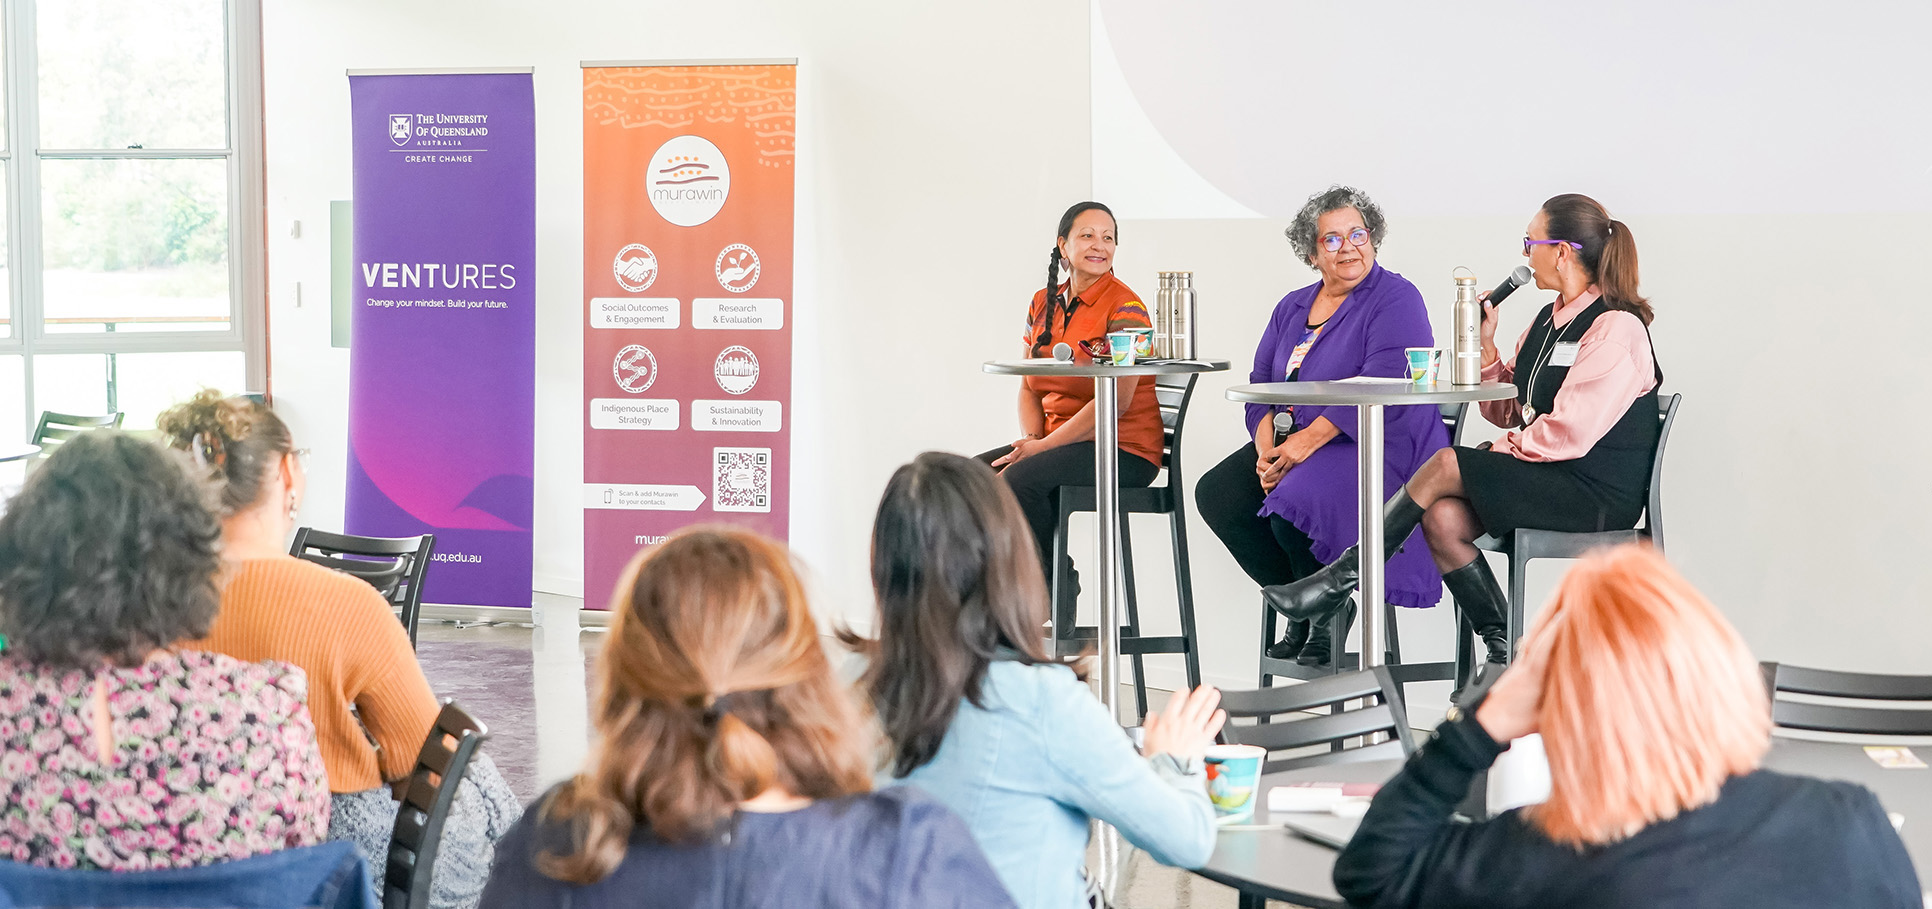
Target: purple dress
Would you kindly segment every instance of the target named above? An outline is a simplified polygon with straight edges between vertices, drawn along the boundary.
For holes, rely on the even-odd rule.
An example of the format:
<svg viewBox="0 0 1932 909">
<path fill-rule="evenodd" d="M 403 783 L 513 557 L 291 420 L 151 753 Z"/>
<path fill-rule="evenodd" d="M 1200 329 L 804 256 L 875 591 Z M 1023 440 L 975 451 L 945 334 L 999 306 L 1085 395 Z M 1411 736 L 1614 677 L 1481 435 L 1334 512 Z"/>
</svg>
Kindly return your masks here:
<svg viewBox="0 0 1932 909">
<path fill-rule="evenodd" d="M 1423 299 L 1415 285 L 1377 263 L 1334 313 L 1301 364 L 1297 380 L 1332 380 L 1361 375 L 1401 377 L 1407 374 L 1406 348 L 1433 346 L 1433 335 Z M 1358 452 L 1355 441 L 1359 409 L 1352 406 L 1298 406 L 1293 409 L 1297 429 L 1325 416 L 1341 433 L 1287 473 L 1265 499 L 1260 515 L 1283 517 L 1312 538 L 1312 554 L 1325 565 L 1358 540 Z M 1384 489 L 1392 495 L 1434 452 L 1448 445 L 1448 433 L 1437 408 L 1428 404 L 1385 407 Z M 1283 382 L 1289 357 L 1306 326 L 1308 312 L 1321 287 L 1320 281 L 1290 293 L 1278 303 L 1258 348 L 1250 382 Z M 1409 608 L 1432 607 L 1441 597 L 1441 581 L 1419 527 L 1387 565 L 1386 590 L 1388 602 Z M 1288 408 L 1247 403 L 1246 421 L 1251 437 L 1258 422 Z"/>
</svg>

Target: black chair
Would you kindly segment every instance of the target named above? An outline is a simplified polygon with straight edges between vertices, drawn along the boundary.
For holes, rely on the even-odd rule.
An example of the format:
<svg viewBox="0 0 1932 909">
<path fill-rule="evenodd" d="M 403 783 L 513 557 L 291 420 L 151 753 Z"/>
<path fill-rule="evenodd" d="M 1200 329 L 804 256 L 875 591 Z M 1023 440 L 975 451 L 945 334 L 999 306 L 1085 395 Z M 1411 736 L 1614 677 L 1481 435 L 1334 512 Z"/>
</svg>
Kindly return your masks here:
<svg viewBox="0 0 1932 909">
<path fill-rule="evenodd" d="M 1660 430 L 1652 460 L 1647 503 L 1642 519 L 1642 526 L 1634 529 L 1578 533 L 1518 528 L 1502 539 L 1488 534 L 1473 542 L 1479 550 L 1506 554 L 1509 562 L 1509 607 L 1506 631 L 1510 657 L 1513 661 L 1516 644 L 1524 629 L 1524 600 L 1528 562 L 1539 559 L 1576 559 L 1599 547 L 1647 541 L 1661 553 L 1664 549 L 1662 493 L 1662 478 L 1668 439 L 1683 395 L 1660 396 L 1659 414 Z M 1474 668 L 1474 631 L 1465 616 L 1459 619 L 1457 687 L 1467 685 Z"/>
<path fill-rule="evenodd" d="M 1911 701 L 1932 702 L 1932 676 L 1902 676 L 1817 669 L 1767 662 L 1760 664 L 1772 699 L 1772 716 L 1775 728 L 1869 735 L 1932 736 L 1932 708 L 1913 708 L 1858 706 L 1858 702 L 1885 701 Z M 1832 699 L 1837 702 L 1801 701 L 1779 698 L 1783 694 Z"/>
<path fill-rule="evenodd" d="M 1347 651 L 1347 640 L 1331 642 L 1331 659 L 1327 665 L 1304 666 L 1291 659 L 1281 659 L 1268 656 L 1266 651 L 1278 634 L 1280 618 L 1264 600 L 1262 605 L 1263 623 L 1260 663 L 1260 687 L 1271 687 L 1276 676 L 1308 680 L 1360 669 L 1360 654 Z M 1401 610 L 1385 602 L 1383 606 L 1386 640 L 1384 662 L 1406 699 L 1406 685 L 1415 682 L 1452 680 L 1457 678 L 1458 663 L 1453 661 L 1406 663 L 1402 662 L 1397 618 Z M 1439 405 L 1442 419 L 1449 433 L 1451 444 L 1458 444 L 1468 408 L 1466 403 Z M 1394 545 L 1397 541 L 1385 541 L 1385 545 Z M 1462 622 L 1457 608 L 1458 623 Z M 1452 598 L 1451 609 L 1456 608 Z"/>
<path fill-rule="evenodd" d="M 1122 522 L 1120 554 L 1125 576 L 1124 594 L 1126 621 L 1121 633 L 1121 654 L 1131 655 L 1138 717 L 1147 714 L 1144 654 L 1182 653 L 1189 687 L 1201 684 L 1198 646 L 1186 536 L 1185 490 L 1181 481 L 1181 433 L 1197 375 L 1157 376 L 1154 389 L 1162 421 L 1164 483 L 1143 488 L 1122 488 L 1119 499 Z M 1132 514 L 1160 514 L 1169 517 L 1181 635 L 1172 636 L 1144 636 L 1140 634 L 1129 519 Z M 1059 517 L 1054 535 L 1051 591 L 1054 608 L 1052 650 L 1056 654 L 1074 654 L 1098 637 L 1098 627 L 1076 625 L 1076 594 L 1066 574 L 1068 529 L 1071 514 L 1096 511 L 1096 491 L 1090 486 L 1060 486 L 1055 493 Z"/>
<path fill-rule="evenodd" d="M 383 909 L 425 909 L 429 902 L 433 872 L 441 837 L 460 783 L 476 753 L 489 734 L 485 726 L 466 713 L 452 700 L 447 699 L 421 750 L 400 804 L 385 865 L 382 898 Z"/>
<path fill-rule="evenodd" d="M 124 414 L 119 411 L 109 415 L 77 415 L 43 411 L 31 442 L 42 449 L 43 455 L 50 455 L 62 444 L 76 435 L 100 429 L 117 429 L 122 425 Z"/>
<path fill-rule="evenodd" d="M 1265 773 L 1322 765 L 1386 759 L 1405 759 L 1416 750 L 1398 684 L 1388 667 L 1377 666 L 1366 671 L 1346 672 L 1290 686 L 1223 692 L 1221 704 L 1230 719 L 1220 735 L 1227 743 L 1255 745 L 1270 750 L 1262 768 Z M 1277 758 L 1274 753 L 1326 745 L 1329 750 Z M 1380 733 L 1388 738 L 1371 744 L 1367 737 Z M 1251 724 L 1235 724 L 1236 718 L 1256 720 Z"/>
<path fill-rule="evenodd" d="M 399 619 L 406 629 L 413 649 L 416 644 L 424 578 L 434 549 L 434 534 L 402 538 L 370 537 L 331 533 L 304 527 L 296 530 L 290 551 L 296 557 L 361 578 L 377 589 L 398 612 Z"/>
</svg>

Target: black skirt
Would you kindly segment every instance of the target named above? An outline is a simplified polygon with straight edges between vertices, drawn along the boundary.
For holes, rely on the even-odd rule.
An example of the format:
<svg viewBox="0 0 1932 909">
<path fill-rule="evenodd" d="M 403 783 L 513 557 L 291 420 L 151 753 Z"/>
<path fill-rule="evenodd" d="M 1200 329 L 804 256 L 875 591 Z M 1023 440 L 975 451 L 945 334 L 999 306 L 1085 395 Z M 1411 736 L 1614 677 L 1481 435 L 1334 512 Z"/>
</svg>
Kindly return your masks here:
<svg viewBox="0 0 1932 909">
<path fill-rule="evenodd" d="M 1499 537 L 1519 528 L 1572 532 L 1591 532 L 1634 528 L 1646 505 L 1642 497 L 1611 489 L 1582 472 L 1580 461 L 1529 462 L 1508 454 L 1459 446 L 1454 448 L 1466 497 L 1487 534 Z"/>
</svg>

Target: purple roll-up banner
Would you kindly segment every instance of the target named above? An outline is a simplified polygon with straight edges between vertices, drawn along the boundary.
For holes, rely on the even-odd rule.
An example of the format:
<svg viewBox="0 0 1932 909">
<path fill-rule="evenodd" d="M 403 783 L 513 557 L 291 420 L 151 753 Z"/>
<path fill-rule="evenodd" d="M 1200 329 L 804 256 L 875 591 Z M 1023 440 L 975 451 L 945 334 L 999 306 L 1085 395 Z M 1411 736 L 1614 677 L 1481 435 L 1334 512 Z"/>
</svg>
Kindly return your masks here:
<svg viewBox="0 0 1932 909">
<path fill-rule="evenodd" d="M 532 517 L 534 427 L 535 187 L 533 82 L 530 69 L 450 72 L 350 71 L 353 156 L 353 272 L 346 532 L 374 536 L 436 535 L 435 554 L 424 585 L 424 602 L 528 608 L 532 601 Z"/>
</svg>

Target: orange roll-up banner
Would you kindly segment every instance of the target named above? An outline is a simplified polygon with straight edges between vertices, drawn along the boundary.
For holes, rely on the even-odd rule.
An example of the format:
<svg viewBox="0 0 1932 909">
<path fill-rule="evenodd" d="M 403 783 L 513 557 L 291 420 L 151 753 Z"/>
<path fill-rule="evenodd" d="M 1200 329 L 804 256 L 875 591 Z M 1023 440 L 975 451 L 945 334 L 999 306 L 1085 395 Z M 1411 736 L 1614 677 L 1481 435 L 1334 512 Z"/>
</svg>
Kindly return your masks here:
<svg viewBox="0 0 1932 909">
<path fill-rule="evenodd" d="M 584 388 L 585 602 L 602 609 L 624 565 L 636 551 L 689 524 L 715 522 L 743 525 L 783 541 L 788 534 L 792 341 L 795 60 L 712 64 L 584 64 Z"/>
</svg>

